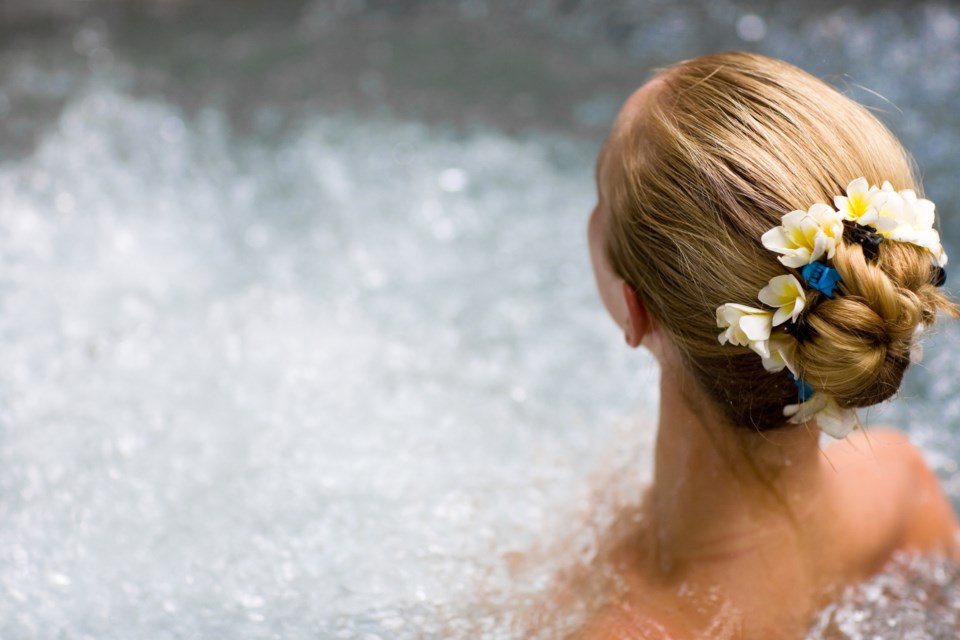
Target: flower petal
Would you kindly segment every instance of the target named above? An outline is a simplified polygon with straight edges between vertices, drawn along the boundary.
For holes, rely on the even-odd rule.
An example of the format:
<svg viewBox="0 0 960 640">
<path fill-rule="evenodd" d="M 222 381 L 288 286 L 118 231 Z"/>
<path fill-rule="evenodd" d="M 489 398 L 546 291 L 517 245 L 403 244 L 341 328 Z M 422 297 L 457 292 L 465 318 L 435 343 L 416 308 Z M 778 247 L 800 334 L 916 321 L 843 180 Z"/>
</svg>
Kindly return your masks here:
<svg viewBox="0 0 960 640">
<path fill-rule="evenodd" d="M 751 341 L 761 341 L 766 340 L 770 337 L 772 314 L 765 312 L 761 314 L 744 315 L 740 320 L 740 326 L 743 331 Z"/>
<path fill-rule="evenodd" d="M 768 340 L 764 339 L 765 340 L 756 340 L 749 343 L 750 348 L 764 360 L 770 359 L 771 355 Z"/>
<path fill-rule="evenodd" d="M 779 226 L 771 229 L 764 233 L 761 237 L 761 241 L 764 247 L 770 250 L 778 252 L 782 252 L 781 250 L 789 249 L 791 245 L 783 227 Z"/>
<path fill-rule="evenodd" d="M 866 194 L 869 188 L 868 182 L 865 177 L 860 177 L 850 182 L 846 188 L 846 192 L 848 195 L 859 194 Z"/>
<path fill-rule="evenodd" d="M 735 303 L 727 303 L 717 308 L 716 314 L 717 326 L 726 330 L 717 336 L 721 344 L 729 343 L 739 346 L 752 345 L 752 341 L 764 341 L 769 337 L 772 314 L 771 312 Z"/>
<path fill-rule="evenodd" d="M 829 397 L 824 408 L 818 414 L 816 418 L 817 426 L 824 432 L 830 436 L 837 439 L 842 439 L 851 433 L 860 424 L 855 409 L 849 409 L 841 408 L 832 397 Z"/>
<path fill-rule="evenodd" d="M 814 393 L 809 399 L 799 404 L 793 404 L 785 406 L 783 412 L 784 416 L 790 418 L 789 422 L 796 424 L 800 424 L 809 420 L 826 406 L 828 396 L 823 393 Z"/>
<path fill-rule="evenodd" d="M 784 415 L 790 418 L 789 422 L 799 424 L 815 418 L 818 427 L 833 438 L 841 439 L 845 437 L 860 424 L 855 410 L 842 408 L 838 405 L 833 397 L 821 392 L 816 392 L 804 403 L 788 405 L 784 408 Z"/>
<path fill-rule="evenodd" d="M 785 255 L 778 257 L 778 260 L 785 266 L 792 268 L 798 268 L 803 266 L 811 261 L 809 251 L 803 250 L 801 251 L 794 252 L 789 255 Z"/>
<path fill-rule="evenodd" d="M 794 357 L 796 345 L 796 340 L 788 334 L 778 334 L 770 338 L 768 342 L 769 356 L 763 358 L 763 365 L 766 370 L 772 372 L 777 372 L 782 370 L 786 367 L 793 372 L 794 366 Z"/>
</svg>

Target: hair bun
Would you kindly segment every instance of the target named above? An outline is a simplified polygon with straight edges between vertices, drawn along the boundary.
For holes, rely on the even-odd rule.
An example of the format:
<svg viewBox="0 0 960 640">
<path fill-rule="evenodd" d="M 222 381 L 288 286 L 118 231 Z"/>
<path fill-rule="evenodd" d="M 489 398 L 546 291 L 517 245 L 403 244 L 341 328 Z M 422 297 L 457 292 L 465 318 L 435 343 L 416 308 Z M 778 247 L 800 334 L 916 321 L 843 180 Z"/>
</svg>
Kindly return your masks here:
<svg viewBox="0 0 960 640">
<path fill-rule="evenodd" d="M 817 301 L 803 317 L 803 323 L 810 328 L 797 345 L 796 363 L 804 378 L 816 388 L 831 394 L 842 407 L 865 407 L 884 401 L 897 392 L 910 361 L 910 354 L 918 327 L 930 324 L 935 320 L 937 310 L 942 309 L 956 316 L 956 311 L 932 280 L 929 254 L 921 248 L 903 243 L 885 242 L 876 247 L 875 260 L 867 260 L 862 244 L 839 243 L 832 262 L 844 281 L 840 285 L 841 296 Z"/>
</svg>

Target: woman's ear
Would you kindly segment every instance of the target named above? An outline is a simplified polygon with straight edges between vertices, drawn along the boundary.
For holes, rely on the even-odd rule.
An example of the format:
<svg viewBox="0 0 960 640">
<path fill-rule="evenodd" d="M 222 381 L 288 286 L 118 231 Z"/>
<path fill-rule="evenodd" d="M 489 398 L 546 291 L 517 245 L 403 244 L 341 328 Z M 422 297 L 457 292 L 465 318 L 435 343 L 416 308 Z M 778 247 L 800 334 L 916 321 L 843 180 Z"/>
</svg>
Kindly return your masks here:
<svg viewBox="0 0 960 640">
<path fill-rule="evenodd" d="M 651 317 L 645 305 L 631 285 L 623 281 L 622 288 L 628 314 L 625 324 L 625 341 L 631 347 L 636 348 L 642 343 L 645 336 L 652 330 Z"/>
</svg>

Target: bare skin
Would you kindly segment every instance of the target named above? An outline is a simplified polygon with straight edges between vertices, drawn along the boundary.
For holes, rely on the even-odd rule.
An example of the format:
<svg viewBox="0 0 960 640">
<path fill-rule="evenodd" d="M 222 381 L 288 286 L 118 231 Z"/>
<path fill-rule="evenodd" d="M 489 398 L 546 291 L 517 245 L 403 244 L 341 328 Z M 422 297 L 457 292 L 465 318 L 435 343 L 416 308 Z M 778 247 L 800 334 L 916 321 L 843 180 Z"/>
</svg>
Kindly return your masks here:
<svg viewBox="0 0 960 640">
<path fill-rule="evenodd" d="M 661 365 L 660 408 L 653 483 L 646 491 L 641 517 L 623 527 L 604 560 L 622 580 L 613 603 L 590 621 L 577 637 L 582 639 L 671 638 L 802 638 L 814 613 L 827 604 L 844 585 L 863 580 L 883 567 L 895 550 L 904 549 L 957 555 L 958 520 L 919 451 L 896 430 L 872 428 L 820 449 L 818 428 L 812 423 L 759 435 L 726 423 L 685 370 L 673 345 L 631 287 L 614 273 L 603 256 L 608 207 L 601 189 L 589 226 L 589 244 L 598 289 L 607 311 L 623 331 L 628 346 L 649 348 Z M 619 132 L 642 112 L 644 102 L 657 87 L 655 79 L 628 98 L 598 159 L 598 185 L 603 185 Z"/>
</svg>

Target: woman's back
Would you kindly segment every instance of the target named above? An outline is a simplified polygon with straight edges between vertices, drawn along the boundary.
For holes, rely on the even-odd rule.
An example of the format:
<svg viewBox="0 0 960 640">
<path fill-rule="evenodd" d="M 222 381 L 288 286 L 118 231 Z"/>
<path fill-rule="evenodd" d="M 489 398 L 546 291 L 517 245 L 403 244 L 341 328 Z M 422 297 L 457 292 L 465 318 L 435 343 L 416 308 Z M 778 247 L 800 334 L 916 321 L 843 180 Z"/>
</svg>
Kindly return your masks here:
<svg viewBox="0 0 960 640">
<path fill-rule="evenodd" d="M 708 552 L 692 569 L 665 581 L 651 558 L 651 537 L 656 535 L 647 523 L 627 533 L 603 562 L 621 579 L 612 603 L 592 619 L 576 637 L 580 640 L 643 638 L 731 638 L 802 639 L 816 613 L 839 595 L 844 586 L 864 580 L 881 569 L 898 549 L 957 555 L 955 515 L 917 449 L 897 430 L 873 429 L 852 434 L 847 441 L 834 443 L 823 450 L 823 490 L 799 518 L 796 527 L 762 526 L 738 539 L 730 538 Z"/>
</svg>

